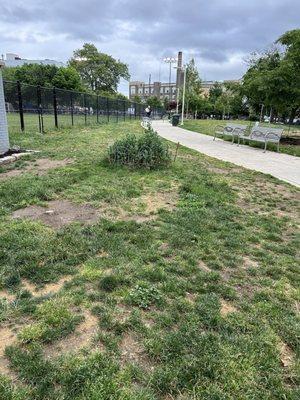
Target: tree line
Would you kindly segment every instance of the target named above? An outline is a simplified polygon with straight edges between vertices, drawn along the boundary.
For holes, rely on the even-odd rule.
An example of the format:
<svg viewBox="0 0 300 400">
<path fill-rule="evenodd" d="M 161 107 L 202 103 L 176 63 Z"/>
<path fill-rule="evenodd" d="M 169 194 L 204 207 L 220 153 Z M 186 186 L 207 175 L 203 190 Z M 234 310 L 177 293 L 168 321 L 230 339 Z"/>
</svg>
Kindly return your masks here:
<svg viewBox="0 0 300 400">
<path fill-rule="evenodd" d="M 300 112 L 300 29 L 294 29 L 280 36 L 271 49 L 258 53 L 252 54 L 246 62 L 248 67 L 246 72 L 240 81 L 230 81 L 223 83 L 215 82 L 206 96 L 203 92 L 202 82 L 194 60 L 190 61 L 186 67 L 186 89 L 185 114 L 191 114 L 195 117 L 205 118 L 212 115 L 216 118 L 249 118 L 253 120 L 263 119 L 263 115 L 268 115 L 271 122 L 275 119 L 291 123 Z M 157 106 L 162 104 L 158 98 L 151 97 L 146 103 Z M 166 108 L 176 108 L 176 102 L 169 103 L 167 97 L 164 101 Z M 179 96 L 181 108 L 182 88 Z M 137 96 L 135 101 L 142 101 Z"/>
<path fill-rule="evenodd" d="M 74 51 L 72 56 L 65 67 L 58 67 L 54 65 L 30 64 L 25 64 L 21 66 L 4 68 L 3 74 L 4 80 L 11 81 L 17 81 L 34 86 L 51 87 L 88 93 L 92 93 L 108 97 L 123 99 L 127 97 L 117 92 L 117 88 L 121 78 L 128 80 L 130 77 L 127 65 L 111 56 L 101 52 L 93 44 L 85 43 L 82 48 Z"/>
</svg>

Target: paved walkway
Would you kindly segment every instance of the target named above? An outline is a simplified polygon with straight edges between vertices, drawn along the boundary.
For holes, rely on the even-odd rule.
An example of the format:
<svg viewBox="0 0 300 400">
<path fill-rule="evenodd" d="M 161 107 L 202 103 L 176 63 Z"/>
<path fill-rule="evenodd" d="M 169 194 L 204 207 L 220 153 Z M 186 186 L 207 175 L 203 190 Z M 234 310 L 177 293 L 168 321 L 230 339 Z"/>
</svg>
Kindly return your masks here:
<svg viewBox="0 0 300 400">
<path fill-rule="evenodd" d="M 265 154 L 263 150 L 244 145 L 237 146 L 218 138 L 215 142 L 211 136 L 198 133 L 177 127 L 171 126 L 168 122 L 160 121 L 152 121 L 153 128 L 161 136 L 167 139 L 198 151 L 209 156 L 214 157 L 221 160 L 230 162 L 243 167 L 272 175 L 277 178 L 296 186 L 300 187 L 300 158 L 285 154 L 267 151 Z"/>
</svg>

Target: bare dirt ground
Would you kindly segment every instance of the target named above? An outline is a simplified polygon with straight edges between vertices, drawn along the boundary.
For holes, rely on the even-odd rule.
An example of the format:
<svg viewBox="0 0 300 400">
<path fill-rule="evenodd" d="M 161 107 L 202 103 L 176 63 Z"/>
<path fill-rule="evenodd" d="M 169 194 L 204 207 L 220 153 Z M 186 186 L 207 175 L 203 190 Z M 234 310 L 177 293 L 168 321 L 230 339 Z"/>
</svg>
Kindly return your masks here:
<svg viewBox="0 0 300 400">
<path fill-rule="evenodd" d="M 47 207 L 43 207 L 34 205 L 21 209 L 17 210 L 12 214 L 12 218 L 16 219 L 19 218 L 25 218 L 33 220 L 38 220 L 55 229 L 59 229 L 66 225 L 76 221 L 88 224 L 91 224 L 97 221 L 100 215 L 100 211 L 89 205 L 78 205 L 66 200 L 55 200 L 48 202 Z"/>
<path fill-rule="evenodd" d="M 48 170 L 56 168 L 65 166 L 72 163 L 73 161 L 69 159 L 57 160 L 50 159 L 46 158 L 42 158 L 32 162 L 31 162 L 22 169 L 10 169 L 0 174 L 0 181 L 5 180 L 11 178 L 20 176 L 27 172 L 32 172 L 37 174 L 38 176 L 46 174 Z"/>
<path fill-rule="evenodd" d="M 96 334 L 98 329 L 98 319 L 94 316 L 87 310 L 84 315 L 84 320 L 77 328 L 74 333 L 73 333 L 53 344 L 45 346 L 44 353 L 47 358 L 54 358 L 59 356 L 68 352 L 77 352 L 84 348 L 91 347 L 92 341 Z"/>
</svg>

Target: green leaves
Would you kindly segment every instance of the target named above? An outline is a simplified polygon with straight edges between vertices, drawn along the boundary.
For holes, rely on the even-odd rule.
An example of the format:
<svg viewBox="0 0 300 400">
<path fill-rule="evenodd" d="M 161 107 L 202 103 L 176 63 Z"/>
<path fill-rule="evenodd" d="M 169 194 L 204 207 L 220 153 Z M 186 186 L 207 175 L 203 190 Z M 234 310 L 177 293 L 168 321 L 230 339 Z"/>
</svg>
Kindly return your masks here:
<svg viewBox="0 0 300 400">
<path fill-rule="evenodd" d="M 149 130 L 140 137 L 136 137 L 133 133 L 126 136 L 126 137 L 116 141 L 113 145 L 109 147 L 108 154 L 109 161 L 114 164 L 132 166 L 138 168 L 144 167 L 152 169 L 156 167 L 167 165 L 170 161 L 170 154 L 168 148 L 155 132 Z"/>
<path fill-rule="evenodd" d="M 69 61 L 69 65 L 77 70 L 87 88 L 97 93 L 105 91 L 105 92 L 114 93 L 117 91 L 117 86 L 121 78 L 128 80 L 130 76 L 128 70 L 128 66 L 120 61 L 115 59 L 109 55 L 99 52 L 95 46 L 95 45 L 89 43 L 85 43 L 82 48 L 74 51 L 73 57 Z"/>
</svg>

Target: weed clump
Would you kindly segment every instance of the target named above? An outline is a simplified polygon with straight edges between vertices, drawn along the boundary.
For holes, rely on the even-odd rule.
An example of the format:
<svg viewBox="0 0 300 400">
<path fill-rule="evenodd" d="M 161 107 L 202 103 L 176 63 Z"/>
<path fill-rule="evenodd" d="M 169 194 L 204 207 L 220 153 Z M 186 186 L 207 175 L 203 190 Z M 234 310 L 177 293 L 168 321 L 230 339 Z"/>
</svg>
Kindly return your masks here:
<svg viewBox="0 0 300 400">
<path fill-rule="evenodd" d="M 128 297 L 129 303 L 130 303 L 139 307 L 145 309 L 149 308 L 152 304 L 160 303 L 162 297 L 160 292 L 156 287 L 147 285 L 146 283 L 141 283 L 143 284 L 136 285 L 129 293 Z"/>
<path fill-rule="evenodd" d="M 142 136 L 138 137 L 133 134 L 129 134 L 118 140 L 108 148 L 108 157 L 111 164 L 130 166 L 136 168 L 147 168 L 152 169 L 168 165 L 171 159 L 170 153 L 168 147 L 157 134 L 157 133 L 152 130 L 147 130 Z"/>
</svg>

